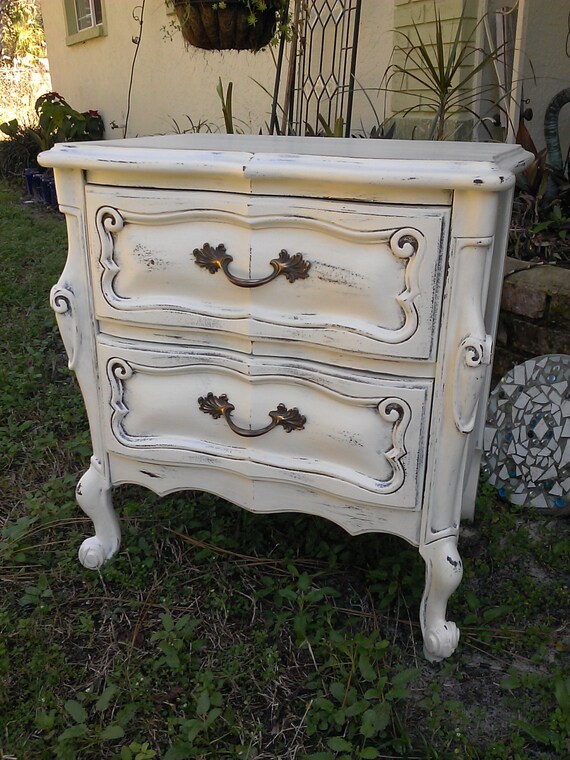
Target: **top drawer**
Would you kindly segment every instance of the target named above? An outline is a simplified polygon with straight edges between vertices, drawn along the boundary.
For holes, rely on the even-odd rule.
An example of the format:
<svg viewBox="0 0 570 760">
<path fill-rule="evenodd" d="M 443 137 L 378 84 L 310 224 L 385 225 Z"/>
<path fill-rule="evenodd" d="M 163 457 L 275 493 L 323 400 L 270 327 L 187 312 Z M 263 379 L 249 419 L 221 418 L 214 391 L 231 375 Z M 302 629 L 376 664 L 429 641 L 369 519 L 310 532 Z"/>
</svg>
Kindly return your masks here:
<svg viewBox="0 0 570 760">
<path fill-rule="evenodd" d="M 371 356 L 430 359 L 434 357 L 439 320 L 440 296 L 445 268 L 450 209 L 443 207 L 407 207 L 314 199 L 250 196 L 241 194 L 87 186 L 87 210 L 96 315 L 104 329 L 116 331 L 109 319 L 149 327 L 167 330 L 170 341 L 173 329 L 194 330 L 193 340 L 206 330 L 212 343 L 212 331 L 241 335 L 253 347 L 256 340 L 296 341 Z"/>
</svg>

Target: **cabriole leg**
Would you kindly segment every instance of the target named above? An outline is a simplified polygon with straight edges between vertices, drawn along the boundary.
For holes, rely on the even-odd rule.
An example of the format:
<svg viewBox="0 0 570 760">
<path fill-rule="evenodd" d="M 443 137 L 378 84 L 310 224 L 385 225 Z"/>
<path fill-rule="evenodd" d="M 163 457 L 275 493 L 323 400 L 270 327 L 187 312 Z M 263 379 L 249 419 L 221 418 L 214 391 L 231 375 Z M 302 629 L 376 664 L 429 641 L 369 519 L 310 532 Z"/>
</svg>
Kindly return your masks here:
<svg viewBox="0 0 570 760">
<path fill-rule="evenodd" d="M 424 642 L 424 655 L 429 662 L 437 662 L 450 656 L 456 649 L 459 639 L 459 630 L 454 622 L 446 620 L 446 611 L 448 599 L 458 586 L 463 574 L 462 562 L 457 549 L 457 538 L 449 537 L 420 547 L 420 552 L 426 564 L 426 579 L 424 593 L 421 604 L 420 619 Z"/>
<path fill-rule="evenodd" d="M 100 567 L 118 550 L 120 543 L 120 528 L 112 504 L 111 489 L 100 462 L 92 456 L 90 467 L 80 480 L 77 486 L 76 493 L 77 502 L 86 515 L 91 518 L 95 529 L 95 535 L 83 541 L 79 550 L 79 560 L 84 567 L 91 569 L 96 569 Z"/>
</svg>

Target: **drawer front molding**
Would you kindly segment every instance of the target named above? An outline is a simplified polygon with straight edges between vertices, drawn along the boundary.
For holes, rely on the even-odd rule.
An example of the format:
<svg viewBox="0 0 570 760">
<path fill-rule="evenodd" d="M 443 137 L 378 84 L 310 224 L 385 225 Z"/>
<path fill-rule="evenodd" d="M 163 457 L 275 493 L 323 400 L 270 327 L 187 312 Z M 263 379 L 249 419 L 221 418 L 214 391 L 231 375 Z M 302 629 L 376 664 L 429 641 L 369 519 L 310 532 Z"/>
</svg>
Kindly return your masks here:
<svg viewBox="0 0 570 760">
<path fill-rule="evenodd" d="M 103 204 L 96 210 L 94 224 L 99 251 L 95 280 L 100 282 L 104 305 L 95 291 L 97 316 L 165 328 L 180 325 L 202 329 L 205 320 L 210 327 L 256 339 L 290 339 L 294 327 L 295 340 L 367 354 L 391 353 L 412 358 L 428 358 L 432 350 L 439 304 L 434 295 L 440 291 L 445 253 L 441 229 L 434 240 L 434 218 L 429 218 L 429 239 L 420 228 L 408 225 L 377 228 L 398 218 L 386 211 L 386 216 L 375 213 L 375 229 L 353 229 L 340 222 L 351 217 L 345 211 L 317 209 L 322 217 L 268 214 L 264 204 L 261 209 L 242 214 L 222 209 L 196 209 L 147 214 Z M 151 252 L 172 234 L 166 227 L 176 230 L 176 271 L 169 251 Z M 319 304 L 345 303 L 345 311 L 335 316 L 323 312 Z M 218 231 L 224 242 L 202 238 L 205 223 Z M 268 245 L 255 240 L 272 232 L 272 249 L 263 254 L 255 247 Z M 288 236 L 298 236 L 302 228 L 307 246 L 301 250 Z M 206 278 L 222 270 L 227 278 L 215 285 Z M 260 276 L 243 276 L 241 272 L 268 269 L 274 270 Z M 202 281 L 193 274 L 192 264 L 204 270 Z M 252 288 L 256 294 L 240 296 L 238 290 Z M 156 243 L 147 243 L 147 230 L 151 230 Z M 249 264 L 245 260 L 247 250 L 253 250 Z M 226 289 L 238 285 L 234 296 Z M 423 260 L 427 259 L 429 272 L 425 271 Z M 296 289 L 289 291 L 287 284 L 294 284 Z M 167 268 L 161 256 L 170 260 Z"/>
<path fill-rule="evenodd" d="M 313 401 L 313 406 L 289 409 L 284 404 L 269 416 L 282 416 L 284 432 L 301 431 L 290 438 L 280 432 L 286 443 L 268 441 L 282 423 L 273 421 L 263 429 L 232 424 L 220 427 L 213 420 L 197 431 L 202 412 L 231 423 L 229 416 L 235 407 L 228 399 L 210 392 L 197 400 L 191 391 L 201 383 L 242 385 L 247 387 L 242 394 L 245 400 L 251 397 L 251 409 L 242 411 L 242 418 L 262 419 L 268 413 L 258 409 L 257 395 L 267 393 L 263 387 L 269 384 L 268 376 L 250 377 L 244 372 L 212 365 L 212 358 L 205 354 L 195 363 L 161 367 L 113 355 L 105 362 L 110 388 L 110 429 L 122 452 L 126 449 L 134 454 L 145 450 L 152 460 L 159 452 L 177 450 L 223 458 L 229 470 L 245 456 L 255 458 L 265 478 L 280 480 L 306 478 L 320 481 L 322 489 L 336 494 L 340 483 L 368 491 L 368 497 L 373 503 L 377 497 L 395 495 L 393 505 L 399 508 L 414 508 L 423 480 L 422 439 L 426 432 L 430 389 L 427 383 L 407 391 L 398 389 L 398 395 L 389 395 L 390 384 L 379 378 L 377 390 L 366 389 L 368 396 L 345 395 L 334 387 L 335 383 L 318 377 L 320 373 L 308 372 L 302 380 L 270 375 L 271 385 L 276 387 L 276 393 L 301 385 L 301 396 Z M 353 438 L 352 452 L 346 438 L 346 420 L 353 417 L 368 417 L 368 440 Z M 143 398 L 159 410 L 164 430 L 148 430 Z M 267 445 L 255 451 L 245 448 L 241 436 L 268 439 Z M 185 417 L 188 434 L 183 436 L 169 430 L 170 424 Z M 322 451 L 312 451 L 313 443 L 303 444 L 299 438 L 309 433 L 313 442 L 322 440 Z M 345 453 L 361 466 L 343 467 Z M 275 471 L 276 466 L 283 465 L 287 459 L 288 465 L 281 475 Z M 351 394 L 359 390 L 357 382 L 350 381 Z M 377 424 L 367 416 L 375 412 Z M 162 401 L 152 397 L 162 391 Z M 171 384 L 165 393 L 164 386 L 170 380 Z M 135 390 L 132 386 L 133 380 L 139 384 Z"/>
<path fill-rule="evenodd" d="M 309 219 L 302 222 L 307 228 L 327 232 L 350 242 L 367 245 L 376 244 L 386 244 L 394 257 L 405 262 L 404 289 L 394 297 L 402 312 L 403 320 L 401 327 L 394 329 L 378 327 L 378 332 L 382 341 L 389 344 L 401 343 L 413 336 L 418 327 L 418 313 L 414 303 L 419 293 L 418 275 L 420 255 L 423 251 L 419 244 L 424 240 L 423 233 L 415 228 L 406 227 L 368 232 L 355 231 L 314 219 Z M 156 296 L 141 293 L 135 298 L 122 296 L 115 288 L 114 283 L 121 270 L 115 254 L 115 237 L 127 224 L 148 225 L 166 225 L 205 219 L 219 225 L 226 225 L 228 212 L 194 211 L 166 214 L 154 219 L 145 214 L 128 213 L 112 207 L 102 207 L 97 211 L 96 224 L 101 249 L 100 262 L 104 270 L 101 281 L 104 297 L 111 307 L 125 311 L 132 311 L 156 308 Z M 297 253 L 292 257 L 294 266 L 284 266 L 282 261 L 272 259 L 273 275 L 258 281 L 246 281 L 232 276 L 227 278 L 234 284 L 250 287 L 267 284 L 283 273 L 290 282 L 308 277 L 310 262 L 303 262 L 303 253 Z M 211 255 L 211 244 L 205 243 L 202 249 L 195 248 L 192 252 L 197 264 L 206 268 L 212 274 L 222 268 L 228 277 L 228 265 L 233 259 L 223 243 L 220 250 Z M 298 226 L 298 221 L 285 216 L 244 219 L 233 213 L 232 223 L 242 225 L 252 229 L 286 228 L 293 225 Z M 174 300 L 164 304 L 185 311 L 191 311 L 182 302 Z"/>
</svg>

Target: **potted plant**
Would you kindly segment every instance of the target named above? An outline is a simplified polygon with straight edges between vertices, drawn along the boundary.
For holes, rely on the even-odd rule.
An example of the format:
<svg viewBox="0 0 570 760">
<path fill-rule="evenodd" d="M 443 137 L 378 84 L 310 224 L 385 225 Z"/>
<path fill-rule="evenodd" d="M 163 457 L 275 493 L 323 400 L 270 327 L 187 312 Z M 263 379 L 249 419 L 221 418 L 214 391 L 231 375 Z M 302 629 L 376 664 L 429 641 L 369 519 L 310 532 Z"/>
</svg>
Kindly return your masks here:
<svg viewBox="0 0 570 760">
<path fill-rule="evenodd" d="M 57 203 L 53 173 L 39 168 L 36 160 L 38 152 L 48 150 L 57 142 L 102 140 L 104 132 L 104 123 L 98 111 L 94 110 L 79 112 L 70 106 L 58 92 L 50 92 L 40 95 L 34 106 L 37 118 L 33 125 L 20 125 L 16 119 L 0 124 L 0 132 L 9 138 L 3 141 L 4 150 L 0 151 L 0 175 L 18 174 L 23 170 L 28 193 L 57 208 Z"/>
<path fill-rule="evenodd" d="M 287 27 L 289 0 L 166 0 L 166 4 L 174 9 L 184 38 L 188 44 L 199 48 L 211 50 L 222 50 L 227 49 L 256 51 L 267 45 L 280 33 L 286 33 Z"/>
</svg>

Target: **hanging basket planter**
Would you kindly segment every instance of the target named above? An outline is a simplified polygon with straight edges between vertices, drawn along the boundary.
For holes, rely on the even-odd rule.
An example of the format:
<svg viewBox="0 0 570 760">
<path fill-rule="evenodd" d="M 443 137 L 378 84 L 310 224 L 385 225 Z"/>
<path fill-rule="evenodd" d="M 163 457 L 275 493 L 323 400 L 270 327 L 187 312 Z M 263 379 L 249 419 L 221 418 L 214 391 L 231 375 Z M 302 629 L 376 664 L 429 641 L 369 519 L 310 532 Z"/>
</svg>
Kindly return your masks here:
<svg viewBox="0 0 570 760">
<path fill-rule="evenodd" d="M 183 37 L 189 45 L 208 50 L 249 50 L 256 51 L 269 44 L 276 32 L 278 22 L 286 15 L 287 0 L 267 0 L 259 4 L 259 0 L 171 0 L 178 19 Z"/>
</svg>

